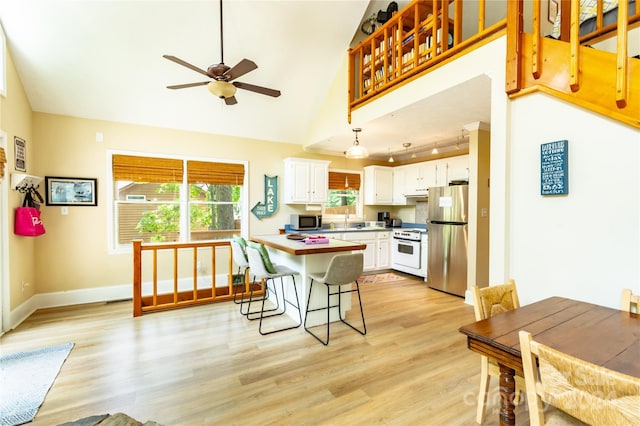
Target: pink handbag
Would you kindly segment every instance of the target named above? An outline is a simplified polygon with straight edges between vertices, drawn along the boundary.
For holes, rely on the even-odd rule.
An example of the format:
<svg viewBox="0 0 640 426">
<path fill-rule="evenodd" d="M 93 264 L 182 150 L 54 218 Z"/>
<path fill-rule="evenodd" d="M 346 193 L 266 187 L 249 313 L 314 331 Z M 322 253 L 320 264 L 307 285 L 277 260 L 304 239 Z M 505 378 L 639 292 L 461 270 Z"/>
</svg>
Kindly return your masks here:
<svg viewBox="0 0 640 426">
<path fill-rule="evenodd" d="M 23 236 L 38 236 L 43 234 L 46 232 L 40 217 L 40 212 L 36 207 L 32 207 L 28 205 L 36 205 L 33 200 L 30 191 L 25 196 L 22 207 L 17 207 L 16 209 L 14 227 L 14 233 Z"/>
</svg>

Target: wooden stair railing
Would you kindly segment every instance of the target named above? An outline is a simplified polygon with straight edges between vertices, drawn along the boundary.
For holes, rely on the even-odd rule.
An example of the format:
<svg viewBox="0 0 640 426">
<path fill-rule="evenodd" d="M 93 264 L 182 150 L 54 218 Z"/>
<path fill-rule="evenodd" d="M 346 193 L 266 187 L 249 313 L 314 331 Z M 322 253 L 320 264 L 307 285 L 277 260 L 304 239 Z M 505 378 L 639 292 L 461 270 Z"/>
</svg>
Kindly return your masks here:
<svg viewBox="0 0 640 426">
<path fill-rule="evenodd" d="M 506 93 L 512 98 L 540 91 L 634 127 L 640 127 L 640 60 L 627 55 L 629 34 L 632 29 L 640 27 L 640 4 L 636 1 L 635 13 L 630 14 L 627 1 L 618 1 L 617 22 L 604 26 L 603 0 L 597 0 L 596 29 L 588 34 L 579 35 L 580 0 L 560 0 L 561 19 L 559 40 L 543 37 L 541 30 L 541 0 L 533 0 L 532 14 L 532 35 L 524 32 L 525 1 L 506 1 L 506 19 L 485 28 L 485 0 L 479 0 L 477 23 L 462 22 L 464 0 L 413 0 L 379 29 L 349 52 L 349 96 L 348 121 L 351 122 L 352 111 L 427 73 L 472 51 L 507 32 L 506 77 Z M 453 46 L 447 46 L 442 43 L 434 43 L 426 51 L 420 49 L 415 29 L 424 37 L 424 32 L 448 27 L 453 27 Z M 590 48 L 586 43 L 594 43 L 616 37 L 616 53 Z M 371 69 L 377 59 L 382 62 L 383 77 L 377 84 Z M 413 22 L 413 29 L 406 30 L 401 37 L 394 37 L 395 29 L 404 27 L 407 22 Z M 410 62 L 404 61 L 402 54 L 408 43 L 414 47 Z M 476 33 L 462 41 L 463 24 L 466 32 L 475 24 Z M 448 19 L 448 13 L 443 11 L 453 2 L 453 24 Z M 434 14 L 425 19 L 420 10 L 428 7 Z M 384 40 L 391 40 L 386 51 L 381 50 Z"/>
<path fill-rule="evenodd" d="M 226 241 L 194 242 L 190 243 L 169 243 L 143 244 L 142 240 L 133 240 L 133 316 L 137 317 L 144 313 L 217 302 L 233 300 L 234 277 L 230 242 Z M 227 284 L 223 287 L 216 287 L 216 249 L 227 247 L 228 253 Z M 207 265 L 211 273 L 211 284 L 204 286 L 199 285 L 202 278 L 198 276 L 199 264 L 199 250 L 207 250 L 211 252 Z M 150 275 L 150 283 L 151 289 L 143 293 L 143 271 Z M 247 272 L 243 278 L 244 284 L 243 292 L 248 292 L 252 285 Z M 159 286 L 161 282 L 171 283 L 172 291 L 163 293 Z M 191 281 L 190 289 L 180 289 L 180 282 Z M 171 257 L 172 266 L 158 260 L 159 253 L 164 261 Z M 182 275 L 179 266 L 186 262 L 188 266 Z M 143 258 L 143 252 L 150 252 L 151 259 Z M 256 295 L 261 295 L 261 287 L 255 286 Z M 151 265 L 146 264 L 150 261 Z"/>
<path fill-rule="evenodd" d="M 453 60 L 461 52 L 468 53 L 501 35 L 506 27 L 507 20 L 503 19 L 487 27 L 485 18 L 486 2 L 491 0 L 477 0 L 478 16 L 475 22 L 463 23 L 463 10 L 464 0 L 413 0 L 378 29 L 354 48 L 349 50 L 349 92 L 348 119 L 350 123 L 352 111 L 417 78 Z M 462 41 L 462 26 L 473 28 L 471 36 Z M 448 36 L 440 36 L 445 33 L 451 36 L 451 43 Z"/>
<path fill-rule="evenodd" d="M 618 1 L 617 23 L 604 27 L 602 23 L 602 0 L 598 0 L 598 9 L 596 17 L 596 30 L 583 36 L 579 34 L 579 12 L 580 0 L 562 0 L 563 15 L 571 18 L 562 22 L 560 40 L 542 37 L 540 30 L 540 0 L 533 0 L 533 34 L 526 34 L 523 30 L 523 2 L 508 2 L 507 57 L 507 74 L 506 91 L 511 98 L 539 91 L 546 93 L 634 127 L 640 127 L 640 60 L 628 56 L 628 39 L 630 30 L 640 25 L 640 10 L 636 10 L 633 15 L 629 15 L 628 2 Z M 616 37 L 616 52 L 612 53 L 589 46 L 585 42 L 603 41 L 607 37 Z"/>
</svg>

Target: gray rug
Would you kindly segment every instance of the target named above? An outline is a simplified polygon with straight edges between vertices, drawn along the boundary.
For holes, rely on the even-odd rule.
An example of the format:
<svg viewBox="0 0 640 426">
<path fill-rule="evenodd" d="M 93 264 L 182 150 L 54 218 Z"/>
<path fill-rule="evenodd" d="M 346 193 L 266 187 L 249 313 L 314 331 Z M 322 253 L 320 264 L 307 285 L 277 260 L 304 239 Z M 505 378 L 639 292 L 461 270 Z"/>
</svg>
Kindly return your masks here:
<svg viewBox="0 0 640 426">
<path fill-rule="evenodd" d="M 10 426 L 22 424 L 32 421 L 70 352 L 74 345 L 72 342 L 62 345 L 47 347 L 32 351 L 4 355 L 0 356 L 0 426 Z"/>
</svg>

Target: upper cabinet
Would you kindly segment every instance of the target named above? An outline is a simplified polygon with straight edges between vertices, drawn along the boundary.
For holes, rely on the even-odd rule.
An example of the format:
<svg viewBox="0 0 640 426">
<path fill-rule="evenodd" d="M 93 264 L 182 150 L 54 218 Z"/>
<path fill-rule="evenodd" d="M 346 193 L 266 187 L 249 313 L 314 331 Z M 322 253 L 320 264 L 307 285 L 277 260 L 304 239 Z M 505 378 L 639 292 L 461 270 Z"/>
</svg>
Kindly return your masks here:
<svg viewBox="0 0 640 426">
<path fill-rule="evenodd" d="M 391 205 L 393 202 L 393 168 L 384 166 L 368 166 L 364 168 L 364 205 Z"/>
<path fill-rule="evenodd" d="M 328 195 L 328 169 L 330 161 L 314 160 L 295 158 L 288 158 L 284 160 L 285 165 L 284 178 L 284 202 L 287 204 L 321 204 L 326 203 Z"/>
<path fill-rule="evenodd" d="M 462 155 L 464 156 L 452 157 L 447 159 L 447 183 L 460 180 L 465 181 L 469 181 L 469 155 Z"/>
<path fill-rule="evenodd" d="M 393 204 L 400 205 L 406 204 L 406 197 L 424 197 L 428 196 L 428 188 L 436 186 L 446 186 L 452 181 L 469 180 L 469 154 L 460 156 L 400 166 L 393 168 Z"/>
</svg>

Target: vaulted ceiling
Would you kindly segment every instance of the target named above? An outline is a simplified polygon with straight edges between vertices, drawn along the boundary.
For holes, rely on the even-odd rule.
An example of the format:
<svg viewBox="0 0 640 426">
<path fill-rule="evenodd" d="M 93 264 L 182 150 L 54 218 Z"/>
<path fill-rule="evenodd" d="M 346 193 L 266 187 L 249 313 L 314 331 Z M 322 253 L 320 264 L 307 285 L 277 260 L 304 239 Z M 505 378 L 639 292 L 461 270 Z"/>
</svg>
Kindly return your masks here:
<svg viewBox="0 0 640 426">
<path fill-rule="evenodd" d="M 354 38 L 358 36 L 361 22 L 377 10 L 386 8 L 388 2 L 356 0 L 225 0 L 223 4 L 224 30 L 224 62 L 231 67 L 246 57 L 259 67 L 236 80 L 280 90 L 282 94 L 278 99 L 239 89 L 236 95 L 238 105 L 228 106 L 208 92 L 206 86 L 169 90 L 165 86 L 207 80 L 204 76 L 163 58 L 164 54 L 176 56 L 202 69 L 221 61 L 219 2 L 215 0 L 189 1 L 167 1 L 1 0 L 0 19 L 6 34 L 8 46 L 33 111 L 41 112 L 299 144 L 309 144 L 309 132 Z M 444 140 L 459 136 L 461 122 L 480 119 L 465 109 L 450 96 L 440 115 L 441 128 L 398 125 L 398 121 L 415 122 L 416 107 L 397 112 L 394 128 L 384 126 L 384 119 L 372 124 L 368 135 L 372 152 L 385 155 L 392 140 L 396 151 L 409 138 L 426 140 L 436 134 Z M 354 140 L 351 134 L 317 142 L 316 150 L 339 153 Z M 486 112 L 486 105 L 473 105 L 473 109 Z"/>
</svg>

